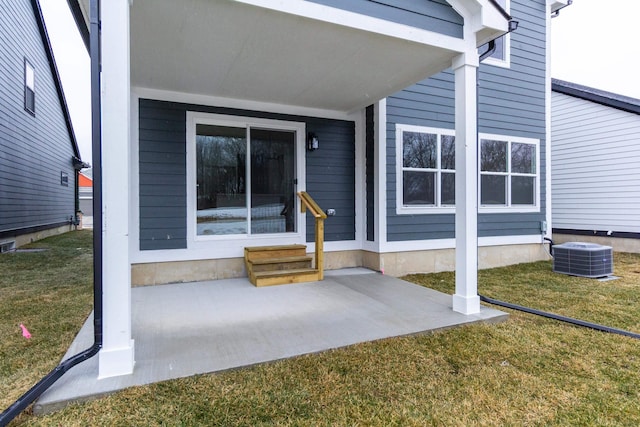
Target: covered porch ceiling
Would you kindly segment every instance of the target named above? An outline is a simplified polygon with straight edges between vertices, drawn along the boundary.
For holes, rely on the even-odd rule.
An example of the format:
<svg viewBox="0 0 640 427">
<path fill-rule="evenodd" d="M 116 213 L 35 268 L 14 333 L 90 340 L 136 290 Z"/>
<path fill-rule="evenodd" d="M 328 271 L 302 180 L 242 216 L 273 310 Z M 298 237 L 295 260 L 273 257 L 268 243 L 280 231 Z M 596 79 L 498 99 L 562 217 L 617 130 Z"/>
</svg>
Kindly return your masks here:
<svg viewBox="0 0 640 427">
<path fill-rule="evenodd" d="M 355 14 L 297 0 L 282 5 L 246 0 L 133 0 L 130 11 L 131 69 L 131 86 L 183 93 L 346 112 L 361 108 L 449 67 L 453 58 L 465 50 L 464 40 Z M 88 11 L 88 0 L 83 0 L 84 11 Z M 505 31 L 495 30 L 497 36 Z"/>
</svg>

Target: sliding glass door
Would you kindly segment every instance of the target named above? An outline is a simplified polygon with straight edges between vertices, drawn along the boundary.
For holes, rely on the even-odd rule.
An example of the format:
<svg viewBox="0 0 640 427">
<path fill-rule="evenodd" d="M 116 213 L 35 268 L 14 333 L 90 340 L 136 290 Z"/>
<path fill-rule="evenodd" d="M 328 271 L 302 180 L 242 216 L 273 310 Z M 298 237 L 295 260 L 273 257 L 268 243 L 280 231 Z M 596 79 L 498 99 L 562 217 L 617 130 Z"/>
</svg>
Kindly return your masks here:
<svg viewBox="0 0 640 427">
<path fill-rule="evenodd" d="M 295 196 L 296 174 L 295 155 L 296 131 L 251 127 L 238 127 L 196 124 L 196 139 L 197 235 L 237 235 L 287 233 L 296 231 L 296 201 Z"/>
</svg>

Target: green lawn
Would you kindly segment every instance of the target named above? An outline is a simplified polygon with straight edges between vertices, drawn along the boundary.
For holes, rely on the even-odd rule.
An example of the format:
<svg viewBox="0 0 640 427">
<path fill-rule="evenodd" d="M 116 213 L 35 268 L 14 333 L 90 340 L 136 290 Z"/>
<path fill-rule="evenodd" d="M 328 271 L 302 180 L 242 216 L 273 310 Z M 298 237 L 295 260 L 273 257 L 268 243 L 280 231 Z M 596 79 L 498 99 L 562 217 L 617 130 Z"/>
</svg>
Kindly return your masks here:
<svg viewBox="0 0 640 427">
<path fill-rule="evenodd" d="M 380 425 L 411 426 L 435 425 L 472 426 L 520 425 L 553 425 L 640 426 L 640 341 L 572 326 L 518 312 L 512 312 L 508 321 L 497 325 L 473 325 L 428 335 L 391 339 L 218 374 L 199 376 L 130 389 L 96 401 L 71 406 L 61 412 L 40 418 L 25 413 L 15 420 L 14 425 L 91 426 L 133 425 L 308 426 Z M 77 232 L 35 243 L 36 247 L 48 247 L 48 252 L 0 254 L 0 407 L 6 407 L 57 364 L 91 309 L 91 236 L 85 232 Z M 491 297 L 640 333 L 640 255 L 615 253 L 615 273 L 622 279 L 606 282 L 554 274 L 549 261 L 481 271 L 479 279 L 480 292 Z M 453 273 L 410 275 L 405 279 L 449 293 L 453 290 Z M 27 325 L 34 337 L 27 341 L 20 335 L 19 323 Z"/>
</svg>

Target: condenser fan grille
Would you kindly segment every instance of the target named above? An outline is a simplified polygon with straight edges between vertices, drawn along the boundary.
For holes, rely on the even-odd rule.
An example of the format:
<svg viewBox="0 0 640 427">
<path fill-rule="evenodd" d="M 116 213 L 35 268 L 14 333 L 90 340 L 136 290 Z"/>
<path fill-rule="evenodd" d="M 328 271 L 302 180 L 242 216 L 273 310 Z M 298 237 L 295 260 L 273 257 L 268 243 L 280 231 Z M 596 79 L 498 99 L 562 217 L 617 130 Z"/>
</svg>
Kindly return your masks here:
<svg viewBox="0 0 640 427">
<path fill-rule="evenodd" d="M 564 274 L 592 278 L 605 277 L 613 274 L 613 254 L 612 247 L 589 243 L 575 242 L 570 242 L 553 246 L 553 271 Z"/>
</svg>

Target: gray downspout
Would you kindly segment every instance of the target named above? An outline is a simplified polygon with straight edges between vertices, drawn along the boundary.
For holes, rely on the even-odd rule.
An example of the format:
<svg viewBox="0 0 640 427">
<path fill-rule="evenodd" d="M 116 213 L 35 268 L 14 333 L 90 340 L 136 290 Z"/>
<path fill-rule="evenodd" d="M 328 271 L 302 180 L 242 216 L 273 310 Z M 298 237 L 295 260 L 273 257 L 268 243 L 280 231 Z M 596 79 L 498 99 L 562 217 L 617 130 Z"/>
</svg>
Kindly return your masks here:
<svg viewBox="0 0 640 427">
<path fill-rule="evenodd" d="M 96 355 L 102 347 L 102 210 L 101 172 L 100 95 L 100 43 L 99 0 L 90 0 L 90 38 L 92 115 L 92 153 L 94 171 L 93 188 L 94 226 L 93 234 L 94 284 L 94 342 L 92 346 L 62 362 L 5 410 L 0 416 L 0 427 L 4 427 L 16 417 L 70 369 L 76 365 Z"/>
</svg>

